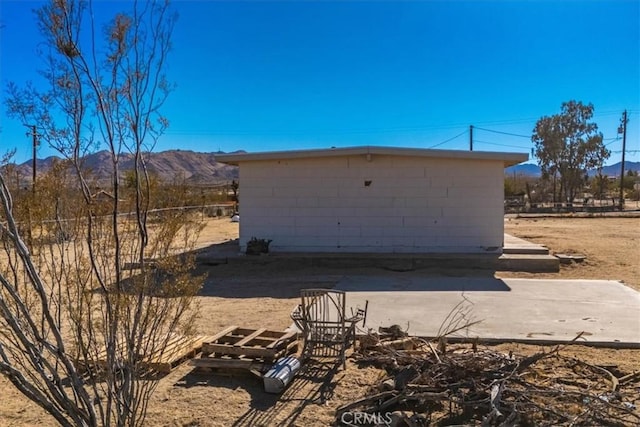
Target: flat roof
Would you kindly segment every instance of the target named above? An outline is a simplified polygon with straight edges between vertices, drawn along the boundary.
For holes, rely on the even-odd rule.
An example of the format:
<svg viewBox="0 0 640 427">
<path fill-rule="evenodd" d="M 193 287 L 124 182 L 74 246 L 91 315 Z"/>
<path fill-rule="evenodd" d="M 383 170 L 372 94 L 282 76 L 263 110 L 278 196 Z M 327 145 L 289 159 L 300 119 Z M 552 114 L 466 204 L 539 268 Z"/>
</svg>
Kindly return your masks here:
<svg viewBox="0 0 640 427">
<path fill-rule="evenodd" d="M 375 146 L 357 146 L 355 147 L 278 151 L 270 151 L 250 153 L 218 154 L 215 157 L 217 161 L 233 165 L 238 165 L 244 162 L 274 160 L 332 157 L 362 155 L 382 155 L 439 158 L 479 160 L 499 160 L 504 162 L 504 166 L 508 167 L 528 160 L 528 153 L 522 153 L 478 151 L 446 150 L 414 148 Z"/>
</svg>

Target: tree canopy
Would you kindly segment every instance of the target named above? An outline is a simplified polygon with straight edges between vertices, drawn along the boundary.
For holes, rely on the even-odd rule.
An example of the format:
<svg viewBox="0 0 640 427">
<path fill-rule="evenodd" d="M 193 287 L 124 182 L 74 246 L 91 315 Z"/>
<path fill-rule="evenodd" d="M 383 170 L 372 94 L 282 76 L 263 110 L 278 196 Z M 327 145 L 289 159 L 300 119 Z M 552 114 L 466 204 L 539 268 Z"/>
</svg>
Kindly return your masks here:
<svg viewBox="0 0 640 427">
<path fill-rule="evenodd" d="M 587 170 L 593 168 L 598 169 L 602 168 L 603 162 L 610 156 L 610 151 L 604 146 L 602 133 L 598 132 L 597 124 L 592 121 L 594 110 L 594 106 L 590 103 L 586 105 L 579 101 L 571 100 L 562 104 L 560 113 L 550 116 L 544 116 L 538 120 L 533 131 L 532 140 L 535 146 L 535 153 L 544 178 L 549 179 L 553 181 L 554 202 L 560 200 L 571 203 L 587 181 Z"/>
</svg>

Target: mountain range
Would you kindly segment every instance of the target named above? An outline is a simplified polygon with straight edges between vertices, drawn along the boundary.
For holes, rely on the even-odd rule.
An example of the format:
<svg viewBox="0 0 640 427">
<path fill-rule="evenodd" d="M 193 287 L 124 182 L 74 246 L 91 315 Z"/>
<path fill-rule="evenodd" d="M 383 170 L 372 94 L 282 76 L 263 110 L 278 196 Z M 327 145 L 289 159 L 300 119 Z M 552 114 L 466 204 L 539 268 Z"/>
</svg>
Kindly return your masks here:
<svg viewBox="0 0 640 427">
<path fill-rule="evenodd" d="M 147 153 L 147 167 L 150 172 L 164 182 L 179 180 L 191 185 L 214 185 L 226 183 L 238 179 L 238 167 L 216 162 L 216 154 L 223 154 L 222 152 L 216 153 L 205 153 L 186 150 L 169 150 L 161 152 Z M 110 164 L 111 160 L 110 154 L 105 150 L 87 155 L 83 160 L 84 164 L 99 181 L 109 180 L 111 168 Z M 505 168 L 505 174 L 515 174 L 535 177 L 540 176 L 540 167 L 536 164 L 526 163 Z M 18 173 L 25 182 L 30 182 L 32 174 L 32 160 L 16 165 Z M 50 169 L 54 161 L 61 160 L 57 157 L 52 156 L 44 159 L 37 159 L 36 166 L 37 173 L 41 173 Z M 124 153 L 120 158 L 120 168 L 122 175 L 133 168 L 133 155 Z M 620 172 L 620 161 L 618 163 L 604 167 L 602 171 L 604 175 L 613 176 L 618 176 Z M 640 162 L 625 161 L 625 171 L 631 170 L 640 172 Z M 588 172 L 590 176 L 595 175 L 597 171 L 593 170 Z"/>
<path fill-rule="evenodd" d="M 186 150 L 167 150 L 169 151 L 147 153 L 147 168 L 151 174 L 157 177 L 162 181 L 169 182 L 179 180 L 191 185 L 213 185 L 225 183 L 238 178 L 238 167 L 216 162 L 216 153 L 203 153 Z M 98 181 L 108 181 L 111 175 L 111 157 L 108 151 L 104 150 L 87 155 L 83 159 L 84 165 Z M 32 174 L 32 159 L 15 166 L 25 182 L 30 182 Z M 51 168 L 53 162 L 61 159 L 55 156 L 51 156 L 44 159 L 36 159 L 36 170 L 38 174 L 46 171 Z M 125 153 L 119 157 L 121 175 L 133 168 L 134 160 L 131 154 Z"/>
<path fill-rule="evenodd" d="M 509 167 L 505 169 L 505 174 L 515 174 L 535 177 L 539 177 L 541 174 L 541 168 L 536 164 L 526 163 Z M 621 167 L 621 161 L 615 164 L 602 167 L 602 175 L 609 176 L 615 177 L 620 175 Z M 625 173 L 630 170 L 640 172 L 640 162 L 625 161 Z M 598 172 L 595 170 L 588 170 L 588 176 L 595 176 Z"/>
</svg>

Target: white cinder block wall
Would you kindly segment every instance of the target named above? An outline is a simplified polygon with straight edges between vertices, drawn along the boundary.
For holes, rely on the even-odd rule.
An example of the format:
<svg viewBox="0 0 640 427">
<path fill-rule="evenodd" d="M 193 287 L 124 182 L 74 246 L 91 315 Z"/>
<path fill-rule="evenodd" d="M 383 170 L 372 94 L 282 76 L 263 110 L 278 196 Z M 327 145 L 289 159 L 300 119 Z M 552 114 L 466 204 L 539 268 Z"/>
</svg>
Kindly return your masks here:
<svg viewBox="0 0 640 427">
<path fill-rule="evenodd" d="M 503 207 L 504 163 L 500 160 L 455 159 L 400 156 L 373 154 L 336 157 L 249 161 L 240 165 L 240 246 L 245 251 L 247 242 L 253 237 L 273 240 L 270 247 L 272 252 L 359 252 L 394 253 L 472 252 L 499 251 L 503 242 Z"/>
</svg>

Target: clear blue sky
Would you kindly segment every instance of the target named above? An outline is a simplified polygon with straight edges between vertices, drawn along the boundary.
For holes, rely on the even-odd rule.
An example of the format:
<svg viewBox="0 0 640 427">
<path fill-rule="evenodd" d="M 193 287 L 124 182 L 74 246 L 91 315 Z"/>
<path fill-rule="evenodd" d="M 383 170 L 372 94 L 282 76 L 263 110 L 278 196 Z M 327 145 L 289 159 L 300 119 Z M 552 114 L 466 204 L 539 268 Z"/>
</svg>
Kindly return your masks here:
<svg viewBox="0 0 640 427">
<path fill-rule="evenodd" d="M 613 154 L 608 164 L 620 161 L 621 140 L 614 140 L 623 109 L 629 110 L 627 160 L 640 161 L 640 1 L 603 1 L 404 1 L 400 2 L 332 1 L 273 2 L 176 1 L 173 6 L 180 16 L 173 38 L 174 48 L 169 59 L 168 77 L 178 85 L 162 109 L 172 124 L 157 146 L 157 151 L 176 148 L 206 152 L 244 150 L 250 151 L 376 145 L 453 149 L 468 149 L 468 125 L 527 137 L 514 136 L 474 129 L 474 150 L 531 152 L 530 134 L 538 117 L 559 113 L 561 102 L 573 99 L 595 104 L 595 118 Z M 7 82 L 38 81 L 36 47 L 40 39 L 31 11 L 39 2 L 1 0 L 0 4 L 1 36 L 0 76 L 4 94 Z M 16 146 L 18 162 L 31 158 L 30 142 L 22 125 L 6 117 L 4 104 L 0 113 L 0 153 Z M 127 9 L 128 1 L 98 2 L 105 13 Z M 53 154 L 51 149 L 39 147 L 38 158 Z"/>
</svg>

